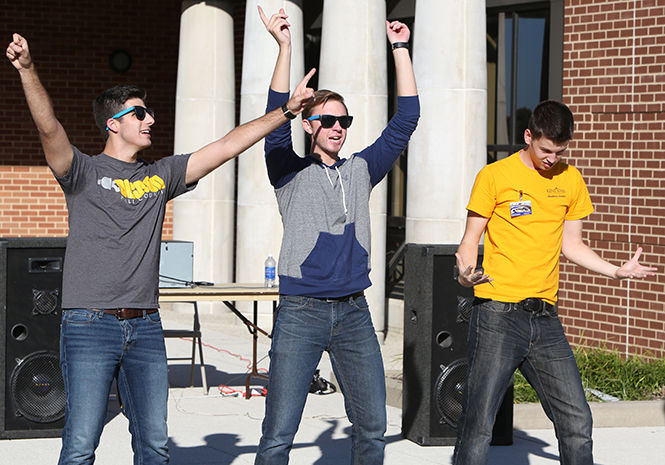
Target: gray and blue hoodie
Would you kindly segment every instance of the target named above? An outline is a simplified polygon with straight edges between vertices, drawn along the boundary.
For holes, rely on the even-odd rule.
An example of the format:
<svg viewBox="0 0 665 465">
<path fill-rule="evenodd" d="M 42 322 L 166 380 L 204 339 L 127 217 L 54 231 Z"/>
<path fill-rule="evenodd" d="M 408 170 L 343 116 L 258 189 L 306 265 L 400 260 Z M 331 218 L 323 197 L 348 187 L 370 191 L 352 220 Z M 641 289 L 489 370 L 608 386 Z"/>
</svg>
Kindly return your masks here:
<svg viewBox="0 0 665 465">
<path fill-rule="evenodd" d="M 398 97 L 398 111 L 374 143 L 347 159 L 340 159 L 334 166 L 327 166 L 310 155 L 301 158 L 293 151 L 290 120 L 265 137 L 265 154 L 269 179 L 275 190 L 284 230 L 278 268 L 280 294 L 327 298 L 346 296 L 363 290 L 370 286 L 370 222 L 369 199 L 372 188 L 380 182 L 406 147 L 411 135 L 416 128 L 420 110 L 418 96 Z M 277 108 L 288 100 L 288 93 L 279 93 L 270 89 L 268 99 L 267 112 Z"/>
</svg>

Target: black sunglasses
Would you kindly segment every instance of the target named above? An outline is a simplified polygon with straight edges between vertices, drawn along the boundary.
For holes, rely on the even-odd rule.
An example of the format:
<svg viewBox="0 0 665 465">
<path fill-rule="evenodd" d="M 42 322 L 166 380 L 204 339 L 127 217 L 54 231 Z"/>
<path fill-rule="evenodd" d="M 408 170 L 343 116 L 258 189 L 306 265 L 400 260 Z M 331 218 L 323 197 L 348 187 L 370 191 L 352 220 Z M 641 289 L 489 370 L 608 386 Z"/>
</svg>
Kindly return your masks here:
<svg viewBox="0 0 665 465">
<path fill-rule="evenodd" d="M 337 120 L 343 129 L 349 128 L 353 120 L 353 116 L 345 115 L 338 116 L 326 114 L 321 115 L 315 115 L 307 118 L 308 121 L 319 120 L 323 128 L 332 128 L 335 124 Z"/>
<path fill-rule="evenodd" d="M 132 106 L 121 111 L 112 116 L 111 119 L 117 119 L 133 111 L 136 117 L 139 121 L 143 121 L 147 113 L 154 118 L 154 113 L 153 109 L 140 106 Z M 105 130 L 109 130 L 108 125 Z"/>
</svg>

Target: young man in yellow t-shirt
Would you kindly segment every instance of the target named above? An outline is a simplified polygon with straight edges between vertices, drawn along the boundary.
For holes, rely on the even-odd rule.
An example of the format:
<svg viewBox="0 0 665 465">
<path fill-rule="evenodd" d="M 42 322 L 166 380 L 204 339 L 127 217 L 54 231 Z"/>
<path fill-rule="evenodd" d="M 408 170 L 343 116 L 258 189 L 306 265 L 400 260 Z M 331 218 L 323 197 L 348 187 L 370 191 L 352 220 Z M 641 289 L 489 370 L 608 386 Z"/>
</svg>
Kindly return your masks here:
<svg viewBox="0 0 665 465">
<path fill-rule="evenodd" d="M 582 241 L 582 219 L 593 211 L 587 188 L 578 170 L 560 161 L 573 135 L 573 116 L 566 105 L 553 101 L 544 101 L 534 109 L 524 134 L 527 147 L 505 159 L 484 167 L 478 174 L 470 198 L 465 232 L 456 255 L 460 284 L 474 288 L 475 300 L 469 324 L 468 347 L 468 375 L 454 456 L 454 465 L 486 464 L 495 416 L 514 372 L 518 368 L 534 388 L 547 415 L 554 424 L 558 439 L 561 464 L 569 465 L 592 465 L 592 420 L 575 360 L 557 314 L 557 300 L 560 254 L 578 265 L 612 278 L 642 278 L 653 275 L 656 269 L 638 264 L 642 249 L 638 248 L 634 256 L 620 267 L 605 261 Z M 485 233 L 483 271 L 475 271 L 480 237 Z"/>
</svg>

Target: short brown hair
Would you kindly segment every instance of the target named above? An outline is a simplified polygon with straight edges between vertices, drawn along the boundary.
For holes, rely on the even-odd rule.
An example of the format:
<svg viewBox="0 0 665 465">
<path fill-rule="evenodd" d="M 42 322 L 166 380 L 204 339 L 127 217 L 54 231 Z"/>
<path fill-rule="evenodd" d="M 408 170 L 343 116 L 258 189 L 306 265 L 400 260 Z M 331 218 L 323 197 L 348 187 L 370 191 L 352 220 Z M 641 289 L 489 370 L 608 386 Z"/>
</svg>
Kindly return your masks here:
<svg viewBox="0 0 665 465">
<path fill-rule="evenodd" d="M 530 116 L 528 123 L 528 128 L 533 139 L 538 139 L 543 136 L 559 144 L 565 143 L 572 139 L 574 131 L 574 118 L 569 108 L 564 104 L 558 101 L 548 100 L 538 104 Z"/>
<path fill-rule="evenodd" d="M 348 116 L 348 109 L 345 104 L 344 99 L 341 95 L 333 91 L 328 90 L 324 89 L 321 89 L 314 92 L 314 96 L 306 105 L 303 110 L 302 114 L 304 119 L 308 118 L 311 114 L 314 107 L 318 105 L 323 104 L 331 100 L 340 102 L 344 107 Z"/>
<path fill-rule="evenodd" d="M 96 124 L 100 130 L 105 142 L 108 139 L 109 135 L 106 129 L 107 120 L 117 113 L 122 110 L 126 101 L 133 98 L 141 99 L 145 102 L 147 92 L 143 89 L 133 85 L 119 85 L 108 89 L 99 94 L 93 102 L 93 112 Z"/>
</svg>

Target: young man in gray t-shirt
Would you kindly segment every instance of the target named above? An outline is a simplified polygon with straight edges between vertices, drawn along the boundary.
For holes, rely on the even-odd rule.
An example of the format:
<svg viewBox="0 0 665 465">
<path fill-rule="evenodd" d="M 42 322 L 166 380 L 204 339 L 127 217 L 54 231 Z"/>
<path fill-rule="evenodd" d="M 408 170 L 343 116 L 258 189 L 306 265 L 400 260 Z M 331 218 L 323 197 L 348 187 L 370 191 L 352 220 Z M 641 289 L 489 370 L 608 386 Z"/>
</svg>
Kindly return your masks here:
<svg viewBox="0 0 665 465">
<path fill-rule="evenodd" d="M 49 97 L 39 79 L 25 39 L 16 33 L 5 54 L 18 71 L 29 108 L 39 133 L 47 163 L 64 191 L 69 211 L 69 233 L 63 276 L 63 314 L 60 345 L 62 369 L 67 397 L 60 464 L 92 463 L 104 423 L 107 401 L 112 380 L 117 377 L 120 395 L 129 421 L 136 463 L 168 464 L 166 415 L 167 407 L 167 368 L 162 329 L 158 311 L 158 271 L 160 239 L 167 201 L 193 188 L 199 179 L 248 148 L 287 120 L 287 115 L 300 113 L 313 92 L 306 85 L 313 72 L 304 77 L 284 107 L 236 128 L 222 138 L 190 154 L 166 157 L 150 164 L 138 158 L 138 153 L 151 145 L 151 128 L 155 121 L 154 112 L 145 106 L 145 91 L 135 86 L 117 86 L 102 92 L 94 102 L 95 121 L 104 135 L 105 145 L 103 152 L 95 156 L 87 156 L 71 145 L 64 129 L 56 117 Z"/>
</svg>

